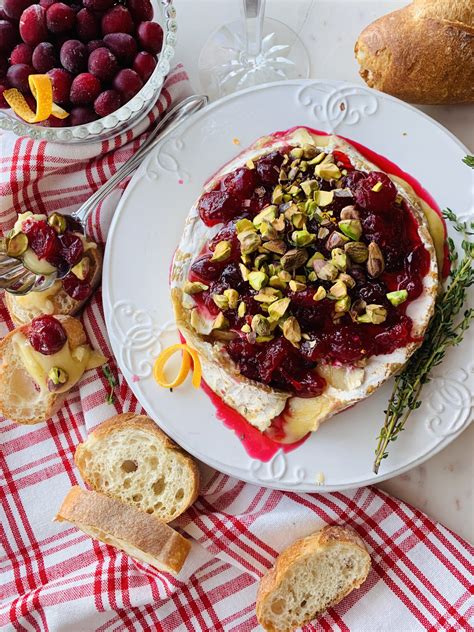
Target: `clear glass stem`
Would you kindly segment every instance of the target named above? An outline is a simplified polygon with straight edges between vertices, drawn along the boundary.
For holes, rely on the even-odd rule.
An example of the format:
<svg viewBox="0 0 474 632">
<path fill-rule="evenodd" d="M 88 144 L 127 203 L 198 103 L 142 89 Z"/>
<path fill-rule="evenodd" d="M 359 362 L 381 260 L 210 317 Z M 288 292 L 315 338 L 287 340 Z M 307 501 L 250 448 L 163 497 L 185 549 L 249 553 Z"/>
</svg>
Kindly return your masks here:
<svg viewBox="0 0 474 632">
<path fill-rule="evenodd" d="M 256 57 L 261 52 L 262 38 L 262 30 L 265 11 L 265 0 L 242 0 L 241 9 L 246 45 L 246 52 L 249 57 Z"/>
</svg>

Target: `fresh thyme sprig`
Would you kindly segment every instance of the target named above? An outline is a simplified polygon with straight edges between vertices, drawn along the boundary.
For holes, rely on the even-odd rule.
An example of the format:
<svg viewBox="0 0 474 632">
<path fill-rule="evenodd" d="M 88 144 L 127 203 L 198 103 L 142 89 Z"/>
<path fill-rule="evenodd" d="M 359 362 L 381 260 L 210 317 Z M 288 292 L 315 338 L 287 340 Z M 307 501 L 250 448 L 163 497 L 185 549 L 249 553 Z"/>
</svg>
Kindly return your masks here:
<svg viewBox="0 0 474 632">
<path fill-rule="evenodd" d="M 458 262 L 457 252 L 452 239 L 448 239 L 451 263 L 450 285 L 437 299 L 433 316 L 421 346 L 409 360 L 401 374 L 397 376 L 385 415 L 385 420 L 379 435 L 373 467 L 373 471 L 377 474 L 382 460 L 388 457 L 388 444 L 396 440 L 403 429 L 411 412 L 421 405 L 420 394 L 424 384 L 429 381 L 431 370 L 442 361 L 448 348 L 459 344 L 474 317 L 474 309 L 468 309 L 458 318 L 465 301 L 467 288 L 474 284 L 473 251 L 473 242 L 468 239 L 473 235 L 474 223 L 460 222 L 451 209 L 447 209 L 442 213 L 465 238 L 462 244 L 463 258 Z"/>
<path fill-rule="evenodd" d="M 109 404 L 112 404 L 114 400 L 114 389 L 118 384 L 117 380 L 112 373 L 110 368 L 107 364 L 103 366 L 103 372 L 108 382 L 110 387 L 110 392 L 107 394 L 105 402 Z"/>
<path fill-rule="evenodd" d="M 469 167 L 474 168 L 474 156 L 472 155 L 467 155 L 463 158 L 463 162 L 469 166 Z"/>
</svg>

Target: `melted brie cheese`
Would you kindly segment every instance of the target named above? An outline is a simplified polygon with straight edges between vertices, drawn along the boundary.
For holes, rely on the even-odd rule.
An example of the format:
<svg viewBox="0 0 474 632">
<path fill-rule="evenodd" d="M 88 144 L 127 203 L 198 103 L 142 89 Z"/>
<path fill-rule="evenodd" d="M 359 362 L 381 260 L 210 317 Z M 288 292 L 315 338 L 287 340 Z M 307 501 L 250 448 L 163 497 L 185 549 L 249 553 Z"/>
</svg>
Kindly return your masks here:
<svg viewBox="0 0 474 632">
<path fill-rule="evenodd" d="M 105 364 L 106 358 L 94 350 L 88 345 L 81 345 L 71 351 L 68 341 L 59 352 L 49 355 L 45 355 L 36 351 L 29 342 L 26 336 L 20 333 L 16 333 L 12 340 L 27 372 L 38 385 L 42 391 L 48 391 L 47 384 L 49 371 L 55 367 L 63 369 L 69 375 L 66 383 L 58 386 L 54 393 L 61 393 L 71 389 L 81 378 L 85 371 Z"/>
<path fill-rule="evenodd" d="M 26 310 L 33 310 L 39 314 L 54 314 L 54 305 L 50 298 L 56 294 L 61 288 L 61 281 L 57 281 L 49 288 L 40 292 L 30 292 L 23 296 L 19 296 L 15 297 L 17 304 L 22 308 Z"/>
</svg>

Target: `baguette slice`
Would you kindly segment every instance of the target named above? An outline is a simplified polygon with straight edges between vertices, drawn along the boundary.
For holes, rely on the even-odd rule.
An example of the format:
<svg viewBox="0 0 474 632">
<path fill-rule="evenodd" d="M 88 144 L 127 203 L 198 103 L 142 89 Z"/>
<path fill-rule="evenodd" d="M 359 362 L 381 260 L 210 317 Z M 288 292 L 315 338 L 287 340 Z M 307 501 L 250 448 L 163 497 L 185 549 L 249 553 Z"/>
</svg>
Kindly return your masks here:
<svg viewBox="0 0 474 632">
<path fill-rule="evenodd" d="M 21 326 L 29 323 L 36 317 L 45 313 L 53 315 L 73 315 L 78 313 L 90 296 L 84 300 L 80 301 L 74 299 L 67 294 L 64 289 L 61 281 L 56 281 L 50 290 L 43 292 L 30 293 L 25 296 L 18 296 L 5 292 L 5 303 L 11 318 L 16 326 Z M 88 250 L 86 254 L 90 261 L 91 267 L 91 281 L 90 279 L 91 293 L 97 287 L 100 281 L 102 268 L 102 254 L 100 248 L 94 248 Z"/>
<path fill-rule="evenodd" d="M 191 547 L 190 542 L 156 517 L 148 515 L 118 500 L 109 498 L 96 492 L 84 490 L 77 486 L 73 486 L 64 500 L 55 520 L 69 522 L 91 537 L 121 550 L 138 561 L 147 563 L 159 570 L 177 574 L 181 570 Z"/>
<path fill-rule="evenodd" d="M 359 587 L 367 578 L 371 565 L 370 557 L 362 540 L 351 529 L 337 526 L 329 526 L 309 536 L 296 541 L 279 555 L 273 567 L 261 580 L 257 596 L 256 609 L 258 621 L 267 632 L 289 632 L 309 622 L 328 608 L 338 603 L 355 588 Z"/>
<path fill-rule="evenodd" d="M 196 499 L 199 493 L 199 471 L 193 459 L 167 437 L 149 417 L 124 412 L 100 424 L 76 450 L 75 461 L 86 484 L 96 491 L 121 500 L 159 518 L 165 522 L 170 522 L 186 510 Z"/>
<path fill-rule="evenodd" d="M 28 424 L 34 424 L 47 420 L 57 412 L 63 403 L 66 393 L 59 394 L 39 389 L 26 370 L 14 344 L 14 337 L 17 332 L 26 335 L 28 328 L 27 324 L 8 333 L 0 342 L 0 414 L 17 423 Z M 86 336 L 81 322 L 71 316 L 57 316 L 66 332 L 71 351 L 87 342 Z"/>
</svg>

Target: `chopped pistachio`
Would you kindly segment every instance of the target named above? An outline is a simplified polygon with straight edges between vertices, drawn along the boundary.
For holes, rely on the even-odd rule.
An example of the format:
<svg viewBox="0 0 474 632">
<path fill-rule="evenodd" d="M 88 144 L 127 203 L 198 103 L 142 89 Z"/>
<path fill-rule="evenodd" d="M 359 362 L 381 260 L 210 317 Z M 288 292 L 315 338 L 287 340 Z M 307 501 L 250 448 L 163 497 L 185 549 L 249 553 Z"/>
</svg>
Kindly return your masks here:
<svg viewBox="0 0 474 632">
<path fill-rule="evenodd" d="M 296 177 L 298 173 L 298 167 L 296 166 L 292 167 L 291 167 L 288 173 L 288 179 L 289 181 L 293 181 Z"/>
<path fill-rule="evenodd" d="M 295 275 L 294 278 L 295 281 L 303 283 L 306 283 L 306 275 L 304 274 L 298 274 L 300 275 Z"/>
<path fill-rule="evenodd" d="M 387 314 L 387 310 L 383 306 L 375 304 L 370 304 L 366 306 L 366 312 L 362 315 L 357 318 L 358 323 L 362 323 L 381 324 L 386 320 Z"/>
<path fill-rule="evenodd" d="M 302 146 L 304 158 L 309 159 L 307 160 L 314 158 L 316 155 L 318 151 L 314 144 L 308 143 L 304 143 Z"/>
<path fill-rule="evenodd" d="M 183 290 L 186 294 L 191 295 L 196 294 L 209 289 L 209 286 L 199 282 L 188 282 L 183 286 Z"/>
<path fill-rule="evenodd" d="M 339 272 L 338 268 L 334 265 L 328 261 L 322 268 L 319 272 L 317 272 L 318 276 L 321 280 L 334 281 L 337 277 Z"/>
<path fill-rule="evenodd" d="M 326 156 L 326 155 L 323 151 L 313 158 L 314 159 L 309 160 L 308 164 L 312 165 L 316 165 L 322 162 Z"/>
<path fill-rule="evenodd" d="M 258 228 L 264 221 L 270 222 L 276 218 L 277 211 L 277 207 L 274 205 L 269 205 L 261 211 L 253 218 L 253 222 L 254 226 Z"/>
<path fill-rule="evenodd" d="M 282 269 L 278 274 L 279 278 L 286 282 L 288 282 L 290 281 L 292 277 L 290 273 L 286 270 Z"/>
<path fill-rule="evenodd" d="M 311 268 L 315 260 L 324 260 L 325 258 L 323 254 L 319 252 L 315 252 L 306 263 L 306 267 Z"/>
<path fill-rule="evenodd" d="M 221 294 L 212 294 L 212 299 L 215 304 L 219 309 L 223 310 L 227 310 L 229 307 L 229 303 L 228 299 L 225 295 Z"/>
<path fill-rule="evenodd" d="M 286 288 L 286 283 L 279 276 L 275 275 L 272 275 L 269 280 L 269 284 L 270 286 L 278 289 L 283 290 Z"/>
<path fill-rule="evenodd" d="M 362 234 L 362 225 L 360 220 L 354 219 L 348 219 L 339 221 L 338 225 L 341 232 L 352 240 L 357 241 L 359 240 Z"/>
<path fill-rule="evenodd" d="M 284 231 L 285 227 L 285 218 L 283 214 L 281 214 L 273 220 L 272 220 L 271 224 L 274 229 L 278 232 Z"/>
<path fill-rule="evenodd" d="M 231 309 L 236 309 L 238 304 L 239 294 L 237 290 L 230 288 L 232 289 L 226 289 L 223 293 L 226 298 L 227 298 L 228 302 L 228 307 Z"/>
<path fill-rule="evenodd" d="M 292 216 L 291 220 L 295 228 L 300 229 L 304 227 L 306 220 L 305 215 L 301 213 L 296 213 Z"/>
<path fill-rule="evenodd" d="M 341 210 L 340 217 L 341 220 L 358 219 L 360 219 L 360 215 L 358 210 L 356 209 L 354 205 L 348 205 Z"/>
<path fill-rule="evenodd" d="M 67 223 L 66 219 L 62 214 L 55 212 L 48 218 L 48 224 L 54 229 L 57 234 L 63 234 L 67 229 Z"/>
<path fill-rule="evenodd" d="M 271 287 L 265 287 L 256 295 L 252 298 L 257 301 L 261 303 L 271 303 L 279 299 L 282 295 L 281 291 L 275 288 Z"/>
<path fill-rule="evenodd" d="M 295 270 L 302 266 L 306 263 L 308 256 L 308 252 L 304 249 L 295 249 L 287 251 L 281 258 L 280 262 L 284 270 Z"/>
<path fill-rule="evenodd" d="M 302 160 L 300 163 L 299 168 L 301 173 L 306 173 L 307 169 L 308 171 L 308 166 L 307 161 Z"/>
<path fill-rule="evenodd" d="M 310 233 L 306 230 L 300 230 L 292 232 L 291 238 L 294 244 L 298 247 L 303 247 L 308 245 L 314 241 L 315 235 Z"/>
<path fill-rule="evenodd" d="M 315 282 L 317 279 L 318 278 L 316 273 L 313 269 L 308 275 L 308 281 L 311 282 Z"/>
<path fill-rule="evenodd" d="M 344 313 L 349 311 L 351 305 L 351 301 L 348 295 L 344 297 L 337 300 L 336 301 L 334 305 L 334 311 L 337 313 Z"/>
<path fill-rule="evenodd" d="M 327 250 L 331 250 L 335 248 L 340 248 L 344 246 L 344 244 L 348 242 L 348 238 L 341 233 L 337 231 L 333 231 L 329 236 L 325 243 Z"/>
<path fill-rule="evenodd" d="M 332 203 L 333 199 L 334 199 L 334 195 L 333 191 L 326 191 L 318 190 L 313 193 L 313 198 L 317 205 L 321 207 L 327 206 Z"/>
<path fill-rule="evenodd" d="M 251 255 L 248 255 L 246 254 L 241 256 L 241 260 L 245 265 L 249 265 L 252 263 L 252 259 Z"/>
<path fill-rule="evenodd" d="M 333 284 L 330 289 L 330 293 L 331 297 L 338 299 L 340 299 L 346 296 L 347 294 L 347 288 L 346 284 L 342 281 L 337 279 L 336 283 Z"/>
<path fill-rule="evenodd" d="M 248 276 L 248 281 L 252 288 L 258 291 L 266 284 L 268 280 L 268 276 L 264 272 L 260 271 L 251 271 Z"/>
<path fill-rule="evenodd" d="M 282 182 L 286 182 L 288 178 L 287 175 L 286 171 L 282 168 L 280 171 L 279 176 L 279 181 Z"/>
<path fill-rule="evenodd" d="M 250 326 L 248 324 L 244 324 L 241 328 L 241 331 L 245 333 L 250 333 L 252 331 Z"/>
<path fill-rule="evenodd" d="M 362 242 L 349 242 L 344 245 L 344 249 L 346 253 L 354 263 L 363 263 L 367 260 L 368 256 L 368 249 L 366 245 Z"/>
<path fill-rule="evenodd" d="M 326 291 L 324 287 L 323 286 L 319 286 L 316 292 L 313 296 L 313 300 L 317 302 L 325 298 L 326 296 Z"/>
<path fill-rule="evenodd" d="M 263 243 L 263 249 L 274 253 L 283 255 L 287 251 L 287 247 L 286 243 L 282 240 L 271 240 Z"/>
<path fill-rule="evenodd" d="M 257 314 L 252 317 L 251 328 L 256 334 L 260 336 L 264 336 L 271 335 L 272 330 L 271 325 L 267 317 L 266 317 L 261 314 Z"/>
<path fill-rule="evenodd" d="M 277 185 L 274 190 L 272 194 L 272 203 L 275 204 L 280 204 L 283 200 L 283 190 L 281 186 L 282 185 Z"/>
<path fill-rule="evenodd" d="M 288 194 L 293 197 L 297 196 L 301 191 L 301 188 L 297 185 L 292 185 L 288 191 Z"/>
<path fill-rule="evenodd" d="M 256 338 L 256 342 L 259 343 L 267 342 L 273 339 L 274 337 L 273 335 L 269 335 L 267 336 L 257 336 Z"/>
<path fill-rule="evenodd" d="M 372 188 L 371 190 L 375 192 L 380 192 L 383 187 L 383 183 L 380 181 L 378 181 Z"/>
<path fill-rule="evenodd" d="M 318 231 L 317 235 L 318 239 L 324 239 L 329 235 L 329 231 L 330 232 L 328 228 L 321 226 Z"/>
<path fill-rule="evenodd" d="M 379 247 L 375 242 L 371 242 L 368 247 L 368 253 L 367 270 L 369 274 L 372 278 L 376 278 L 381 275 L 385 268 L 385 263 L 383 255 Z"/>
<path fill-rule="evenodd" d="M 302 339 L 307 340 L 307 341 L 311 340 L 311 339 L 310 335 L 306 333 L 302 333 Z"/>
<path fill-rule="evenodd" d="M 307 180 L 301 183 L 301 188 L 307 197 L 311 196 L 313 192 L 317 191 L 319 188 L 318 182 L 315 180 Z"/>
<path fill-rule="evenodd" d="M 406 301 L 408 297 L 408 293 L 406 289 L 402 289 L 404 290 L 400 290 L 387 293 L 386 296 L 392 305 L 397 306 L 401 304 Z"/>
<path fill-rule="evenodd" d="M 89 257 L 83 257 L 76 265 L 71 268 L 71 272 L 80 280 L 85 280 L 88 276 L 90 271 L 91 265 Z"/>
<path fill-rule="evenodd" d="M 293 346 L 298 347 L 298 344 L 301 340 L 301 329 L 299 324 L 296 318 L 292 316 L 288 317 L 283 324 L 283 336 L 292 343 Z"/>
<path fill-rule="evenodd" d="M 237 234 L 239 234 L 243 232 L 251 230 L 255 232 L 256 228 L 253 222 L 247 219 L 241 219 L 237 221 L 235 225 Z"/>
<path fill-rule="evenodd" d="M 278 238 L 278 233 L 272 225 L 265 221 L 260 224 L 259 229 L 263 239 L 266 241 L 274 240 Z"/>
<path fill-rule="evenodd" d="M 341 272 L 338 276 L 337 278 L 345 283 L 347 287 L 352 288 L 354 287 L 356 283 L 353 277 L 348 274 L 344 272 Z"/>
<path fill-rule="evenodd" d="M 252 170 L 255 169 L 255 162 L 254 164 L 253 160 L 250 159 L 246 161 L 246 165 L 248 169 Z"/>
<path fill-rule="evenodd" d="M 318 203 L 313 200 L 308 200 L 305 204 L 305 211 L 309 219 L 311 219 L 316 216 L 315 215 L 318 208 Z"/>
<path fill-rule="evenodd" d="M 304 153 L 303 149 L 299 147 L 294 147 L 289 153 L 290 158 L 295 159 L 300 159 L 302 158 Z"/>
<path fill-rule="evenodd" d="M 245 302 L 241 301 L 238 306 L 237 315 L 241 318 L 245 315 L 247 307 L 246 306 Z"/>
<path fill-rule="evenodd" d="M 241 253 L 244 255 L 248 255 L 256 251 L 259 247 L 261 243 L 261 237 L 255 232 L 251 230 L 247 230 L 240 233 L 238 237 L 240 244 Z"/>
<path fill-rule="evenodd" d="M 289 287 L 291 291 L 296 292 L 302 291 L 303 290 L 307 288 L 306 284 L 295 280 L 291 280 L 289 283 Z"/>
<path fill-rule="evenodd" d="M 228 329 L 229 327 L 229 323 L 222 312 L 219 312 L 219 313 L 213 323 L 212 328 L 213 330 Z"/>
<path fill-rule="evenodd" d="M 277 320 L 283 317 L 289 306 L 291 302 L 289 298 L 282 298 L 272 303 L 268 307 L 268 311 L 270 319 Z"/>
<path fill-rule="evenodd" d="M 331 256 L 332 262 L 340 271 L 345 271 L 347 266 L 347 256 L 344 251 L 340 248 L 334 248 L 331 252 Z"/>
<path fill-rule="evenodd" d="M 227 260 L 230 256 L 231 252 L 231 242 L 224 240 L 217 243 L 214 250 L 213 254 L 210 261 L 223 261 Z"/>
<path fill-rule="evenodd" d="M 55 386 L 66 383 L 69 377 L 67 372 L 63 369 L 59 367 L 52 367 L 48 373 L 48 379 L 52 381 Z"/>
<path fill-rule="evenodd" d="M 245 265 L 241 263 L 239 266 L 243 280 L 246 281 L 247 281 L 250 273 L 250 271 Z"/>
<path fill-rule="evenodd" d="M 325 180 L 333 180 L 331 179 L 337 180 L 341 177 L 341 173 L 339 169 L 335 164 L 331 163 L 320 164 L 316 165 L 315 170 L 315 174 Z"/>
</svg>

